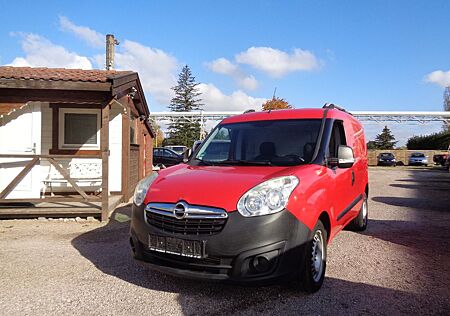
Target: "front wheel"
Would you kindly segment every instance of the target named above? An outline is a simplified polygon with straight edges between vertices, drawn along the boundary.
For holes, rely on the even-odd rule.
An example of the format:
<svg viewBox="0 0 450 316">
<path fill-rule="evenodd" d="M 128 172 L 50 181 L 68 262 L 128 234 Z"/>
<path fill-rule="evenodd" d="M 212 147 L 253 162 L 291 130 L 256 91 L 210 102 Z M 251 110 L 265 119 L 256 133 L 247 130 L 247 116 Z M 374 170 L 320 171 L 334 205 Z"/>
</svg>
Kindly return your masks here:
<svg viewBox="0 0 450 316">
<path fill-rule="evenodd" d="M 322 222 L 319 220 L 312 231 L 312 239 L 306 243 L 304 259 L 300 268 L 300 277 L 297 281 L 303 290 L 308 293 L 313 293 L 319 290 L 323 283 L 325 277 L 327 246 L 327 233 Z"/>
</svg>

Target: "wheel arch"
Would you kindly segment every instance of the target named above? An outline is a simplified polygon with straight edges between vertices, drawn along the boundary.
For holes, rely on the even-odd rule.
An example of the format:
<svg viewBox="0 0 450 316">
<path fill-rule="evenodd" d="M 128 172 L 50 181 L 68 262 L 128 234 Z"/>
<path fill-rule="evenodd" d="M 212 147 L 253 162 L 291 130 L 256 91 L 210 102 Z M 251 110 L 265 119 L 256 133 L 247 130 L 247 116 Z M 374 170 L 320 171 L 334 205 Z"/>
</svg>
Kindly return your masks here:
<svg viewBox="0 0 450 316">
<path fill-rule="evenodd" d="M 322 211 L 322 212 L 319 217 L 318 220 L 320 220 L 323 224 L 327 233 L 327 243 L 330 239 L 331 235 L 331 222 L 329 214 L 325 211 Z"/>
</svg>

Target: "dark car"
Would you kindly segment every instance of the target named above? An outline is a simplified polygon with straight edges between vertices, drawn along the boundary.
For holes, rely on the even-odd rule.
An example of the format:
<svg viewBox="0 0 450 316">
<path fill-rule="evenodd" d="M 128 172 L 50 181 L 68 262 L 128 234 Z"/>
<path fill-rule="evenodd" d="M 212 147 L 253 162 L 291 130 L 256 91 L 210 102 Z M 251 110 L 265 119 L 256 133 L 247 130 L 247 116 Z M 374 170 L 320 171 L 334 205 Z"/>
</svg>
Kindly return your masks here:
<svg viewBox="0 0 450 316">
<path fill-rule="evenodd" d="M 396 166 L 396 159 L 394 155 L 394 154 L 387 152 L 389 153 L 380 153 L 377 157 L 377 165 L 380 166 Z"/>
<path fill-rule="evenodd" d="M 445 166 L 446 161 L 449 156 L 449 154 L 435 154 L 433 157 L 433 161 L 438 165 Z"/>
<path fill-rule="evenodd" d="M 163 165 L 167 167 L 175 165 L 181 163 L 183 160 L 183 156 L 178 154 L 174 151 L 170 149 L 166 148 L 154 148 L 153 151 L 153 164 L 156 165 Z"/>
</svg>

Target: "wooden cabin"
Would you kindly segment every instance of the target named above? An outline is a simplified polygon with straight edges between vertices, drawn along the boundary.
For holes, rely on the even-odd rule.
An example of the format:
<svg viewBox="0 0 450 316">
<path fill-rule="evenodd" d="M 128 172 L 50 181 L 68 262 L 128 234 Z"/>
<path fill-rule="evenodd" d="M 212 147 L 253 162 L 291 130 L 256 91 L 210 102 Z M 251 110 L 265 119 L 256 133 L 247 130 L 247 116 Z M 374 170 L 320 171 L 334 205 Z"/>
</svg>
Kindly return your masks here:
<svg viewBox="0 0 450 316">
<path fill-rule="evenodd" d="M 20 203 L 30 203 L 34 206 L 46 203 L 83 202 L 98 206 L 97 216 L 106 219 L 108 215 L 110 196 L 116 196 L 115 200 L 128 201 L 138 181 L 152 171 L 152 142 L 154 132 L 148 120 L 149 112 L 138 74 L 130 71 L 65 69 L 18 67 L 0 67 L 0 217 L 21 217 L 16 208 L 10 207 Z M 27 210 L 20 208 L 24 214 L 44 216 L 58 216 L 57 209 L 46 214 L 34 207 Z M 83 216 L 82 208 L 73 207 L 72 216 Z"/>
</svg>

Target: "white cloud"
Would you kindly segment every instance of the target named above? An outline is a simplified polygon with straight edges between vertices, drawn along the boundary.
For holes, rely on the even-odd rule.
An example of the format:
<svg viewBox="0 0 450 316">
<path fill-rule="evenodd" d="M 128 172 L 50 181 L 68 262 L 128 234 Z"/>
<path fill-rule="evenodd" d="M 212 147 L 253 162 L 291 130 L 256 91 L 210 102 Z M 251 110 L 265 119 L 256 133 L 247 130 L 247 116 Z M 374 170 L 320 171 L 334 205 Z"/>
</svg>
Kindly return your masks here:
<svg viewBox="0 0 450 316">
<path fill-rule="evenodd" d="M 248 75 L 238 78 L 237 81 L 239 86 L 247 90 L 253 90 L 257 89 L 258 85 L 258 82 L 253 75 Z"/>
<path fill-rule="evenodd" d="M 145 91 L 149 93 L 156 101 L 162 104 L 168 104 L 173 95 L 171 88 L 176 84 L 176 77 L 175 73 L 178 68 L 178 62 L 176 58 L 159 49 L 149 47 L 133 41 L 125 40 L 117 49 L 115 61 L 116 69 L 131 70 L 138 72 L 142 84 Z M 104 62 L 104 57 L 101 61 Z"/>
<path fill-rule="evenodd" d="M 21 45 L 26 57 L 17 57 L 9 64 L 10 66 L 25 67 L 25 66 L 32 67 L 50 67 L 69 68 L 92 69 L 92 65 L 87 57 L 78 55 L 77 53 L 71 52 L 61 46 L 54 44 L 45 38 L 35 34 L 30 34 L 20 33 L 21 39 Z"/>
<path fill-rule="evenodd" d="M 176 72 L 178 69 L 178 62 L 176 58 L 165 52 L 159 49 L 146 46 L 140 43 L 128 40 L 124 40 L 116 49 L 115 57 L 114 68 L 118 70 L 130 70 L 138 72 L 144 90 L 156 101 L 161 104 L 169 104 L 174 92 L 170 89 L 176 84 Z M 105 45 L 105 36 L 102 34 L 88 27 L 83 26 L 79 26 L 70 21 L 67 17 L 61 16 L 60 21 L 61 29 L 72 33 L 85 41 L 94 47 L 103 48 Z M 104 69 L 105 65 L 105 54 L 99 54 L 91 58 L 98 68 Z"/>
<path fill-rule="evenodd" d="M 227 75 L 231 77 L 235 80 L 239 87 L 248 90 L 255 90 L 258 86 L 258 82 L 253 75 L 248 75 L 243 71 L 235 64 L 234 64 L 225 58 L 220 58 L 213 61 L 205 64 L 212 71 L 221 74 Z"/>
<path fill-rule="evenodd" d="M 271 76 L 276 77 L 281 77 L 291 72 L 302 71 L 308 71 L 313 70 L 319 67 L 320 63 L 313 53 L 309 51 L 300 49 L 294 49 L 292 53 L 290 54 L 280 50 L 269 47 L 252 47 L 243 52 L 237 54 L 235 58 L 238 63 L 250 65 L 252 67 L 267 73 Z"/>
<path fill-rule="evenodd" d="M 444 88 L 450 86 L 450 70 L 448 71 L 437 70 L 432 72 L 427 75 L 426 75 L 425 79 L 427 82 L 434 83 Z"/>
<path fill-rule="evenodd" d="M 104 35 L 88 27 L 76 25 L 72 22 L 65 16 L 60 16 L 59 19 L 60 25 L 62 30 L 65 31 L 70 32 L 74 34 L 78 37 L 85 41 L 90 45 L 94 47 L 99 47 L 97 48 L 105 47 L 105 42 L 106 40 Z"/>
<path fill-rule="evenodd" d="M 245 92 L 238 90 L 229 95 L 225 94 L 214 85 L 212 84 L 205 84 L 203 83 L 198 86 L 200 92 L 202 93 L 201 97 L 204 104 L 204 110 L 209 111 L 244 111 L 249 109 L 253 109 L 257 110 L 261 108 L 261 105 L 268 99 L 261 98 L 257 98 L 247 95 Z"/>
<path fill-rule="evenodd" d="M 237 71 L 238 71 L 238 67 L 225 58 L 220 58 L 208 63 L 207 62 L 207 67 L 214 72 L 227 75 L 231 75 Z"/>
</svg>

